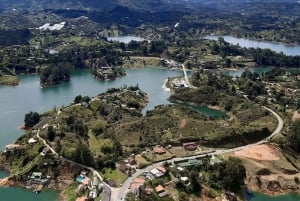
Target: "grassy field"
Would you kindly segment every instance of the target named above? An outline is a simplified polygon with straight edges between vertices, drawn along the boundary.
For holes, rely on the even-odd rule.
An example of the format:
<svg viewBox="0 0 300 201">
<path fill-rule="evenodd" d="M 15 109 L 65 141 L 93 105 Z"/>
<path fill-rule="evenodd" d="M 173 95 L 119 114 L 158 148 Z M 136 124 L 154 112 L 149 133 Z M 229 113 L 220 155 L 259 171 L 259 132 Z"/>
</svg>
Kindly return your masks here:
<svg viewBox="0 0 300 201">
<path fill-rule="evenodd" d="M 125 181 L 128 177 L 128 175 L 122 172 L 118 169 L 113 169 L 115 170 L 105 168 L 101 173 L 101 174 L 104 178 L 105 179 L 113 179 L 116 183 L 117 187 Z"/>
<path fill-rule="evenodd" d="M 140 155 L 136 155 L 136 159 L 135 157 L 137 163 L 137 167 L 141 168 L 146 166 L 152 163 L 149 161 L 148 161 Z"/>
</svg>

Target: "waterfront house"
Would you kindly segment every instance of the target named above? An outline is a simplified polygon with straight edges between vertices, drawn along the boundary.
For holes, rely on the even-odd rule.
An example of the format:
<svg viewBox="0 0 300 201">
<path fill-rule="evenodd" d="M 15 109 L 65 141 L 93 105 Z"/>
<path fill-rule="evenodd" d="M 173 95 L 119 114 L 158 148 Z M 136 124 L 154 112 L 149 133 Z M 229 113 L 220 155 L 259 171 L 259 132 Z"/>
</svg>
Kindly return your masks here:
<svg viewBox="0 0 300 201">
<path fill-rule="evenodd" d="M 5 146 L 5 152 L 12 151 L 13 151 L 20 148 L 21 146 L 18 144 L 9 144 Z"/>
<path fill-rule="evenodd" d="M 33 183 L 42 183 L 42 173 L 40 172 L 32 172 L 31 176 L 30 177 L 30 182 Z"/>
</svg>

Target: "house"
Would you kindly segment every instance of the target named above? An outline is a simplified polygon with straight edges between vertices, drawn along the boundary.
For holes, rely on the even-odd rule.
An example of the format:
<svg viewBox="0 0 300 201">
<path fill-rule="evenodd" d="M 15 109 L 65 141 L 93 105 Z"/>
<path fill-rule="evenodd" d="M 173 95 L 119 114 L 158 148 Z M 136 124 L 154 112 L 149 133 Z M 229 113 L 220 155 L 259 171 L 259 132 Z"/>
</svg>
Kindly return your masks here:
<svg viewBox="0 0 300 201">
<path fill-rule="evenodd" d="M 50 148 L 49 147 L 45 147 L 40 154 L 40 155 L 45 156 L 49 151 L 50 153 Z"/>
<path fill-rule="evenodd" d="M 32 138 L 31 137 L 28 141 L 29 144 L 36 143 L 38 141 L 36 139 Z"/>
<path fill-rule="evenodd" d="M 21 147 L 20 146 L 19 144 L 9 144 L 5 146 L 5 152 L 9 151 L 13 151 Z"/>
<path fill-rule="evenodd" d="M 79 197 L 75 200 L 78 201 L 87 201 L 89 199 L 85 196 L 81 197 Z"/>
<path fill-rule="evenodd" d="M 87 177 L 85 177 L 82 181 L 81 183 L 85 186 L 89 186 L 91 183 L 91 179 Z"/>
<path fill-rule="evenodd" d="M 154 176 L 158 178 L 163 176 L 165 174 L 163 173 L 156 168 L 155 168 L 150 171 Z"/>
<path fill-rule="evenodd" d="M 108 179 L 106 183 L 110 186 L 112 187 L 116 187 L 117 186 L 115 181 L 112 179 Z"/>
<path fill-rule="evenodd" d="M 158 145 L 153 148 L 154 153 L 159 154 L 165 154 L 166 152 L 166 151 L 162 146 Z"/>
<path fill-rule="evenodd" d="M 222 160 L 221 160 L 213 155 L 212 156 L 210 160 L 210 165 L 212 165 L 222 163 Z"/>
<path fill-rule="evenodd" d="M 180 167 L 177 167 L 177 170 L 181 172 L 184 171 L 184 168 Z"/>
<path fill-rule="evenodd" d="M 42 183 L 42 173 L 40 172 L 32 172 L 31 176 L 30 177 L 30 181 L 33 183 Z"/>
<path fill-rule="evenodd" d="M 127 174 L 128 169 L 129 171 L 129 166 L 127 164 L 121 163 L 119 166 L 119 170 L 122 171 L 122 172 Z"/>
<path fill-rule="evenodd" d="M 202 160 L 190 159 L 188 161 L 177 164 L 182 167 L 189 167 L 193 166 L 194 167 L 200 166 L 204 163 L 203 162 Z"/>
<path fill-rule="evenodd" d="M 167 196 L 168 194 L 165 190 L 163 186 L 162 185 L 158 185 L 155 189 L 156 192 L 160 198 Z"/>
<path fill-rule="evenodd" d="M 135 155 L 133 154 L 127 158 L 128 164 L 133 165 L 135 165 L 136 164 Z"/>
<path fill-rule="evenodd" d="M 147 188 L 146 186 L 145 191 L 147 195 L 151 195 L 153 191 L 153 189 L 148 187 Z"/>
<path fill-rule="evenodd" d="M 159 193 L 157 194 L 164 192 L 165 190 L 163 186 L 161 185 L 159 185 L 156 187 L 155 188 L 156 193 Z"/>
<path fill-rule="evenodd" d="M 94 189 L 93 190 L 89 192 L 89 196 L 90 198 L 95 199 L 97 196 L 97 191 L 98 190 Z"/>
<path fill-rule="evenodd" d="M 189 142 L 187 143 L 183 143 L 183 147 L 185 150 L 192 151 L 196 150 L 198 145 L 197 144 L 196 142 Z"/>
<path fill-rule="evenodd" d="M 188 177 L 180 177 L 180 181 L 184 184 L 182 185 L 188 186 L 190 184 L 189 179 Z"/>
<path fill-rule="evenodd" d="M 132 191 L 135 195 L 139 195 L 139 193 L 140 189 L 144 187 L 145 183 L 145 179 L 143 178 L 138 178 L 140 177 L 136 178 L 135 178 L 130 185 L 131 193 Z"/>
<path fill-rule="evenodd" d="M 157 166 L 156 169 L 160 171 L 161 173 L 165 174 L 166 173 L 166 169 L 165 168 L 161 166 Z"/>
</svg>

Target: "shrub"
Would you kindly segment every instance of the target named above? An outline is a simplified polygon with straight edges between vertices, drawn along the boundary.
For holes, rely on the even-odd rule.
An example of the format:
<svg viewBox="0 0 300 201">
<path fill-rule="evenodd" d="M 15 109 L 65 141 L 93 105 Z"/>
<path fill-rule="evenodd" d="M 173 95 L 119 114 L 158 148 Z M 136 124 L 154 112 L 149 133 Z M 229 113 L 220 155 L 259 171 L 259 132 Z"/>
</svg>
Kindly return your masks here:
<svg viewBox="0 0 300 201">
<path fill-rule="evenodd" d="M 259 170 L 255 173 L 258 175 L 270 175 L 272 173 L 269 169 L 265 168 L 263 168 Z"/>
</svg>

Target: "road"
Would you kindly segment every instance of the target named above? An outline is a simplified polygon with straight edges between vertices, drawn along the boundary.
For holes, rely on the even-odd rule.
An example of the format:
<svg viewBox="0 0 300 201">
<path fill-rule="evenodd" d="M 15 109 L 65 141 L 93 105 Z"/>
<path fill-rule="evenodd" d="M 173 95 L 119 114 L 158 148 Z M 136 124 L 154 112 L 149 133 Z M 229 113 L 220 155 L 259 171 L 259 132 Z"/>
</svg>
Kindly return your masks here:
<svg viewBox="0 0 300 201">
<path fill-rule="evenodd" d="M 76 162 L 68 159 L 61 156 L 59 156 L 59 154 L 47 143 L 45 139 L 42 138 L 39 134 L 41 129 L 39 129 L 37 133 L 37 138 L 42 141 L 44 145 L 50 149 L 51 153 L 58 157 L 62 160 L 67 161 L 67 162 L 75 164 L 82 167 L 82 168 L 90 170 L 92 172 L 93 176 L 97 176 L 97 178 L 101 181 L 103 181 L 103 179 L 99 173 L 93 168 Z"/>
<path fill-rule="evenodd" d="M 113 197 L 117 197 L 117 199 L 111 201 L 119 201 L 124 200 L 129 190 L 130 184 L 133 180 L 135 178 L 142 174 L 146 171 L 149 171 L 155 167 L 161 165 L 166 162 L 170 163 L 174 163 L 174 161 L 178 161 L 192 159 L 200 158 L 205 156 L 218 155 L 233 152 L 252 146 L 263 143 L 268 141 L 268 139 L 279 133 L 282 130 L 283 126 L 283 121 L 281 117 L 275 112 L 269 108 L 268 108 L 264 106 L 262 107 L 269 111 L 276 117 L 276 118 L 278 122 L 277 128 L 272 132 L 272 134 L 263 140 L 250 144 L 230 149 L 219 149 L 209 153 L 201 154 L 193 156 L 177 158 L 175 158 L 155 163 L 146 167 L 142 169 L 137 169 L 137 171 L 123 183 L 122 187 L 119 191 L 115 191 L 119 193 L 118 194 L 117 196 L 114 195 Z"/>
<path fill-rule="evenodd" d="M 190 84 L 188 76 L 186 71 L 185 66 L 186 65 L 182 64 L 182 68 L 184 75 L 185 82 L 187 86 L 188 87 L 193 88 L 195 87 Z"/>
</svg>

